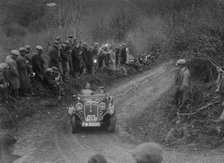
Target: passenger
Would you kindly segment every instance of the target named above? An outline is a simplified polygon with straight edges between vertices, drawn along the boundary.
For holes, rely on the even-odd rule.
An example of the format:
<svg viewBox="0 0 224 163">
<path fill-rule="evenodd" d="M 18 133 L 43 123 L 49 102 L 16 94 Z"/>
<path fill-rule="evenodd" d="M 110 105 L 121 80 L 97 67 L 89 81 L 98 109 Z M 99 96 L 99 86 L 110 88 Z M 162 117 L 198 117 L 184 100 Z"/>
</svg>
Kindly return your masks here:
<svg viewBox="0 0 224 163">
<path fill-rule="evenodd" d="M 162 154 L 162 148 L 159 144 L 151 142 L 147 142 L 149 143 L 144 143 L 136 147 L 132 153 L 132 155 L 135 159 L 137 163 L 162 163 L 163 159 Z"/>
<path fill-rule="evenodd" d="M 107 163 L 107 162 L 106 158 L 102 155 L 101 154 L 97 154 L 93 156 L 88 160 L 88 163 Z"/>
<path fill-rule="evenodd" d="M 81 90 L 81 94 L 86 95 L 92 95 L 90 94 L 94 93 L 91 89 L 90 83 L 87 82 L 85 87 L 86 88 Z"/>
</svg>

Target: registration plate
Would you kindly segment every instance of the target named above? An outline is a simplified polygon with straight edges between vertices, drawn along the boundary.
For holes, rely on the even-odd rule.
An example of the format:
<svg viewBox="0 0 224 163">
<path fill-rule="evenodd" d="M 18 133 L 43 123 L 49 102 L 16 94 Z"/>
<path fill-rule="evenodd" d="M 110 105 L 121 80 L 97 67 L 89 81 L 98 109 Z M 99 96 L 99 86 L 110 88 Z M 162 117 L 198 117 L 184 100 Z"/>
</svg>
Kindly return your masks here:
<svg viewBox="0 0 224 163">
<path fill-rule="evenodd" d="M 86 118 L 87 123 L 88 122 L 92 122 L 97 121 L 97 117 L 94 115 L 88 115 Z"/>
<path fill-rule="evenodd" d="M 83 122 L 82 125 L 82 127 L 100 127 L 100 123 L 98 122 L 89 123 Z"/>
</svg>

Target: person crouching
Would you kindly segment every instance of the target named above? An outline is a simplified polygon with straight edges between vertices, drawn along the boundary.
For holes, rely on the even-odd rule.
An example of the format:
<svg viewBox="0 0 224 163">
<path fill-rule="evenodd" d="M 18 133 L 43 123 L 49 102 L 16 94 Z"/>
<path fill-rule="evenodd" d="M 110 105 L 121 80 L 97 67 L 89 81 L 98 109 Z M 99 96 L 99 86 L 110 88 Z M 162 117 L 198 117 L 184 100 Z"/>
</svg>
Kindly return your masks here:
<svg viewBox="0 0 224 163">
<path fill-rule="evenodd" d="M 64 92 L 63 87 L 63 83 L 61 75 L 59 69 L 55 67 L 51 67 L 53 68 L 49 68 L 45 71 L 44 75 L 44 79 L 43 82 L 49 89 L 53 90 L 54 94 L 58 97 L 58 100 L 61 100 L 61 98 Z"/>
</svg>

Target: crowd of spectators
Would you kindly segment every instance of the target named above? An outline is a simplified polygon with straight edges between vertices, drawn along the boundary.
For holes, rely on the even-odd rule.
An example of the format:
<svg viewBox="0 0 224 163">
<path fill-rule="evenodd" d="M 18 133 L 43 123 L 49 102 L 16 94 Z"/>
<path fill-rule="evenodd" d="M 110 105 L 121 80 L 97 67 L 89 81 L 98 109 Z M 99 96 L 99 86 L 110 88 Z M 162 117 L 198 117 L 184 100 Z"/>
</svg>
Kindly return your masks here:
<svg viewBox="0 0 224 163">
<path fill-rule="evenodd" d="M 34 90 L 39 89 L 40 84 L 45 88 L 51 90 L 57 97 L 60 100 L 64 94 L 63 84 L 72 78 L 79 79 L 82 74 L 87 74 L 94 75 L 98 69 L 106 68 L 115 71 L 119 69 L 125 69 L 125 66 L 129 64 L 134 64 L 137 66 L 147 64 L 148 59 L 152 61 L 159 56 L 155 53 L 155 55 L 151 55 L 147 53 L 139 56 L 135 58 L 129 54 L 129 47 L 124 43 L 114 46 L 107 43 L 100 46 L 97 42 L 93 46 L 89 46 L 86 42 L 78 41 L 73 36 L 69 36 L 67 40 L 63 41 L 61 36 L 58 36 L 52 43 L 46 51 L 42 46 L 38 45 L 33 49 L 29 44 L 16 50 L 11 50 L 10 54 L 6 57 L 5 62 L 0 64 L 0 89 L 2 98 L 2 102 L 8 102 L 7 98 L 12 97 L 18 99 L 23 96 L 36 95 Z"/>
</svg>

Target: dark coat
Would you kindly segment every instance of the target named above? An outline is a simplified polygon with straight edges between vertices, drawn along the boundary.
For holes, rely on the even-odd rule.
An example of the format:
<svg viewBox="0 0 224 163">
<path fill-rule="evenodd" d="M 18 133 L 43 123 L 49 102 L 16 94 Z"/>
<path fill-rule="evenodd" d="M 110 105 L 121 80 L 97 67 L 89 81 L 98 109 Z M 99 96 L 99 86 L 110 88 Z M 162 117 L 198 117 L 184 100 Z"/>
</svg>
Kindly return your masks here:
<svg viewBox="0 0 224 163">
<path fill-rule="evenodd" d="M 87 49 L 87 60 L 86 67 L 92 67 L 93 65 L 93 51 L 89 49 L 88 51 Z"/>
<path fill-rule="evenodd" d="M 18 66 L 18 70 L 20 81 L 20 89 L 24 89 L 31 88 L 31 83 L 28 73 L 28 66 L 26 62 L 26 59 L 24 57 L 20 56 L 16 59 L 16 61 Z"/>
<path fill-rule="evenodd" d="M 54 46 L 50 46 L 49 51 L 48 49 L 49 61 L 49 67 L 55 67 L 59 68 L 60 62 L 60 54 L 59 50 L 55 47 Z"/>
<path fill-rule="evenodd" d="M 45 72 L 44 74 L 44 78 L 43 83 L 48 86 L 51 87 L 52 87 L 56 86 L 57 82 L 55 79 L 55 78 L 52 73 L 48 72 Z"/>
<path fill-rule="evenodd" d="M 10 84 L 10 88 L 13 89 L 19 89 L 20 85 L 20 82 L 19 77 L 17 64 L 16 60 L 13 59 L 11 55 L 10 55 L 8 56 L 7 56 L 5 61 L 9 66 L 9 70 L 7 74 L 7 78 L 8 78 Z"/>
<path fill-rule="evenodd" d="M 62 62 L 62 68 L 65 73 L 66 71 L 67 73 L 68 69 L 67 65 L 68 61 L 69 49 L 64 47 L 61 49 L 60 50 L 60 54 Z"/>
<path fill-rule="evenodd" d="M 74 47 L 72 51 L 72 56 L 73 68 L 74 72 L 80 72 L 82 65 L 82 58 L 80 54 L 79 55 L 80 51 L 80 48 Z"/>
<path fill-rule="evenodd" d="M 88 66 L 89 62 L 88 64 L 88 49 L 85 47 L 83 47 L 82 52 L 83 50 L 82 56 L 85 66 Z"/>
<path fill-rule="evenodd" d="M 36 54 L 33 55 L 31 59 L 31 63 L 33 68 L 33 70 L 36 74 L 36 75 L 42 79 L 43 81 L 43 76 L 45 69 L 44 64 L 45 66 L 45 64 L 44 60 L 42 56 L 36 53 Z"/>
<path fill-rule="evenodd" d="M 127 59 L 127 54 L 125 46 L 124 48 L 123 46 L 120 52 L 120 54 L 121 64 L 125 64 Z"/>
</svg>

